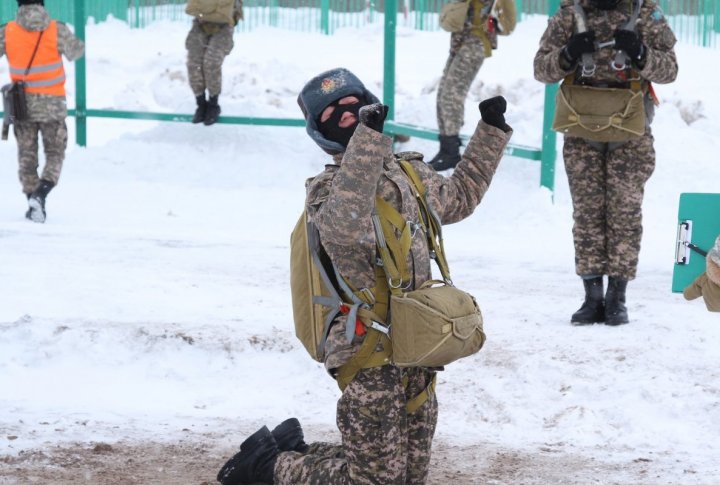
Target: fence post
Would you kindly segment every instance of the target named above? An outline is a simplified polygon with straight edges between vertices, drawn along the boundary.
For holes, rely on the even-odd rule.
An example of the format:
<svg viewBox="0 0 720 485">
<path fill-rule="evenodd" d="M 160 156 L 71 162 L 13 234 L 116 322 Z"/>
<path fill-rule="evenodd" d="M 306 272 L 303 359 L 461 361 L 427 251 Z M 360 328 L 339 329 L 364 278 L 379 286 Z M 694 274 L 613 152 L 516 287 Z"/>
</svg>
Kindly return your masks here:
<svg viewBox="0 0 720 485">
<path fill-rule="evenodd" d="M 426 29 L 425 21 L 428 10 L 428 5 L 426 0 L 416 0 L 414 4 L 415 18 L 415 28 L 422 31 Z"/>
<path fill-rule="evenodd" d="M 87 142 L 87 119 L 86 112 L 87 108 L 86 91 L 86 67 L 85 54 L 75 61 L 75 92 L 76 104 L 75 108 L 76 122 L 76 143 L 81 146 L 86 146 Z M 85 0 L 75 0 L 75 13 L 74 17 L 75 29 L 75 35 L 85 43 Z"/>
<path fill-rule="evenodd" d="M 134 25 L 135 29 L 140 27 L 140 11 L 139 0 L 134 0 L 135 20 Z"/>
<path fill-rule="evenodd" d="M 540 185 L 547 188 L 552 192 L 554 191 L 555 167 L 557 155 L 556 142 L 556 133 L 551 129 L 555 110 L 555 99 L 558 87 L 557 83 L 545 86 L 543 126 L 543 132 L 541 150 L 541 168 Z M 559 9 L 560 0 L 550 0 L 548 4 L 548 15 L 551 16 Z"/>
<path fill-rule="evenodd" d="M 330 0 L 321 0 L 320 4 L 321 8 L 321 17 L 320 22 L 321 32 L 326 35 L 329 35 L 329 20 Z"/>
<path fill-rule="evenodd" d="M 383 103 L 389 107 L 387 119 L 394 120 L 394 102 L 395 80 L 396 29 L 397 15 L 397 0 L 385 0 L 384 5 L 384 59 L 383 63 L 384 69 L 383 92 Z"/>
</svg>

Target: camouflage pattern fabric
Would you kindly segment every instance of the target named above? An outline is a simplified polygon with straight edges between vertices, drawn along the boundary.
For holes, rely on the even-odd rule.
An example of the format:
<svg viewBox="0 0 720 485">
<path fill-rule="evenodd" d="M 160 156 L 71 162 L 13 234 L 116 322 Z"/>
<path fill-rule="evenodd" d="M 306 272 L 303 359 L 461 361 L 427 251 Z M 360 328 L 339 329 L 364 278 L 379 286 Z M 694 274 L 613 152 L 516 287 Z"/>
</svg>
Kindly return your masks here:
<svg viewBox="0 0 720 485">
<path fill-rule="evenodd" d="M 22 121 L 13 124 L 15 136 L 18 144 L 19 177 L 24 193 L 30 194 L 38 187 L 39 177 L 51 182 L 56 186 L 59 180 L 65 155 L 68 134 L 65 120 L 53 120 L 45 122 Z M 38 164 L 39 135 L 41 133 L 46 162 L 41 177 L 37 174 Z"/>
<path fill-rule="evenodd" d="M 57 185 L 61 172 L 67 144 L 67 128 L 65 122 L 67 115 L 67 105 L 65 96 L 26 93 L 28 119 L 14 124 L 14 131 L 18 146 L 19 177 L 23 192 L 27 194 L 32 193 L 39 183 L 38 170 L 39 137 L 41 134 L 46 159 L 41 177 Z M 36 4 L 18 7 L 16 21 L 26 31 L 43 31 L 49 26 L 51 19 L 44 7 Z M 57 22 L 57 50 L 71 62 L 79 58 L 84 54 L 84 43 L 73 35 L 65 23 Z M 4 25 L 0 29 L 0 57 L 6 53 L 6 31 Z"/>
<path fill-rule="evenodd" d="M 451 49 L 439 84 L 436 103 L 437 122 L 440 135 L 458 135 L 464 123 L 464 109 L 466 97 L 472 83 L 480 69 L 485 58 L 482 41 L 478 37 L 460 32 L 451 34 Z"/>
<path fill-rule="evenodd" d="M 333 157 L 335 164 L 327 165 L 325 171 L 307 182 L 306 204 L 309 217 L 317 225 L 323 246 L 344 279 L 357 288 L 370 288 L 375 284 L 376 242 L 371 218 L 377 195 L 389 202 L 411 223 L 418 223 L 419 210 L 412 185 L 400 167 L 398 159 L 409 160 L 426 188 L 428 203 L 437 213 L 443 225 L 458 222 L 472 213 L 486 192 L 511 134 L 480 121 L 460 162 L 451 177 L 444 177 L 425 164 L 421 153 L 409 152 L 393 155 L 392 139 L 360 123 L 345 151 Z M 433 392 L 423 405 L 408 416 L 406 403 L 428 387 L 434 375 L 434 370 L 421 368 L 401 369 L 391 365 L 360 370 L 344 390 L 337 407 L 337 423 L 342 436 L 343 448 L 314 445 L 309 453 L 281 453 L 276 461 L 275 484 L 421 484 L 426 483 L 432 442 L 437 420 L 437 400 Z M 350 359 L 362 342 L 361 336 L 348 343 L 344 335 L 345 319 L 343 315 L 333 323 L 326 345 L 326 366 L 331 373 Z M 432 278 L 427 237 L 418 230 L 412 240 L 408 262 L 413 272 L 412 290 Z"/>
<path fill-rule="evenodd" d="M 232 50 L 234 46 L 233 33 L 235 28 L 228 24 L 209 23 L 194 19 L 186 40 L 188 77 L 190 86 L 195 96 L 202 96 L 207 89 L 210 96 L 216 96 L 220 94 L 222 89 L 222 66 L 224 59 Z M 236 1 L 234 17 L 236 21 L 242 18 L 242 1 Z"/>
<path fill-rule="evenodd" d="M 660 9 L 652 0 L 645 0 L 637 22 L 637 32 L 647 48 L 647 56 L 644 68 L 639 73 L 642 79 L 660 84 L 669 83 L 675 80 L 678 70 L 676 55 L 673 49 L 676 39 Z M 540 41 L 540 46 L 534 59 L 534 75 L 537 80 L 546 83 L 558 82 L 577 68 L 579 74 L 579 67 L 566 65 L 560 53 L 575 31 L 575 23 L 572 6 L 572 0 L 563 0 L 560 10 L 549 20 L 548 26 Z M 616 9 L 608 11 L 601 11 L 591 6 L 587 0 L 580 0 L 586 14 L 588 30 L 595 30 L 596 41 L 600 43 L 612 41 L 614 32 L 628 21 L 632 10 L 632 3 L 628 0 L 622 0 Z M 597 50 L 593 55 L 597 69 L 594 75 L 586 80 L 585 84 L 596 86 L 610 86 L 628 82 L 628 71 L 616 71 L 611 67 L 616 51 L 609 47 Z"/>
<path fill-rule="evenodd" d="M 651 131 L 648 126 L 644 135 L 630 141 L 610 145 L 590 142 L 576 137 L 565 136 L 563 154 L 573 202 L 574 216 L 573 232 L 575 249 L 576 271 L 579 275 L 607 275 L 628 280 L 635 279 L 642 229 L 641 208 L 645 184 L 654 170 L 655 156 Z M 659 83 L 670 83 L 676 78 L 678 70 L 677 60 L 673 49 L 676 39 L 662 13 L 654 2 L 648 0 L 643 3 L 637 25 L 637 31 L 646 47 L 647 55 L 644 67 L 638 72 L 643 80 Z M 534 75 L 538 81 L 555 84 L 577 68 L 576 79 L 580 79 L 580 67 L 568 65 L 560 53 L 576 29 L 571 0 L 563 0 L 560 10 L 549 21 L 534 60 Z M 581 0 L 587 19 L 588 30 L 595 30 L 597 42 L 612 41 L 614 31 L 626 23 L 632 11 L 630 0 L 622 0 L 615 10 L 602 11 L 595 8 L 586 0 Z M 593 76 L 582 78 L 582 84 L 604 87 L 627 87 L 630 69 L 617 71 L 611 67 L 616 53 L 612 48 L 603 48 L 593 54 L 597 69 Z"/>
<path fill-rule="evenodd" d="M 64 120 L 67 116 L 66 97 L 41 94 L 30 94 L 26 94 L 28 115 L 28 121 L 41 122 Z M 44 31 L 52 20 L 44 7 L 38 4 L 20 6 L 17 11 L 16 22 L 24 29 L 28 31 Z M 72 33 L 65 23 L 57 22 L 58 36 L 57 42 L 59 52 L 70 61 L 74 61 L 82 56 L 84 52 L 84 43 Z M 5 26 L 1 26 L 0 31 L 0 56 L 5 55 L 6 51 L 6 37 Z"/>
<path fill-rule="evenodd" d="M 274 481 L 279 485 L 295 485 L 378 484 L 389 485 L 422 484 L 426 482 L 429 468 L 431 446 L 437 420 L 437 400 L 434 394 L 413 414 L 408 414 L 405 408 L 406 402 L 430 384 L 434 373 L 423 369 L 402 369 L 392 366 L 385 366 L 360 371 L 354 380 L 348 385 L 338 403 L 337 420 L 342 438 L 342 447 L 329 445 L 324 443 L 310 445 L 310 450 L 304 454 L 293 452 L 281 453 L 276 461 Z M 403 384 L 403 377 L 407 377 L 409 384 L 406 389 Z"/>
<path fill-rule="evenodd" d="M 359 124 L 345 152 L 334 156 L 335 165 L 328 165 L 324 172 L 308 182 L 306 203 L 309 217 L 317 225 L 323 246 L 345 280 L 355 288 L 372 288 L 375 282 L 376 241 L 371 216 L 374 208 L 376 195 L 391 203 L 407 221 L 418 223 L 419 210 L 412 186 L 392 152 L 392 138 Z M 471 215 L 487 190 L 506 145 L 512 135 L 480 121 L 464 153 L 463 157 L 450 177 L 444 177 L 425 164 L 421 154 L 412 152 L 397 155 L 410 162 L 426 187 L 429 204 L 435 211 L 443 224 L 457 222 Z M 344 364 L 357 349 L 361 342 L 358 337 L 350 344 L 344 336 L 344 317 L 339 317 L 340 323 L 332 326 L 326 345 L 326 368 L 331 371 Z M 407 263 L 413 272 L 413 283 L 408 291 L 419 287 L 431 277 L 431 266 L 426 236 L 419 231 L 413 239 Z"/>
<path fill-rule="evenodd" d="M 483 42 L 477 34 L 479 26 L 473 25 L 475 10 L 489 5 L 489 0 L 471 1 L 469 6 L 464 29 L 451 34 L 449 56 L 446 62 L 439 85 L 436 103 L 437 122 L 440 135 L 458 135 L 464 123 L 464 105 L 467 94 L 474 79 L 478 73 L 487 54 Z"/>
<path fill-rule="evenodd" d="M 563 153 L 573 204 L 573 231 L 576 271 L 577 275 L 608 275 L 629 281 L 635 278 L 642 233 L 642 213 L 641 209 L 645 184 L 655 168 L 655 154 L 652 135 L 649 130 L 644 136 L 625 142 L 618 148 L 604 152 L 582 138 L 574 137 L 565 137 Z"/>
</svg>

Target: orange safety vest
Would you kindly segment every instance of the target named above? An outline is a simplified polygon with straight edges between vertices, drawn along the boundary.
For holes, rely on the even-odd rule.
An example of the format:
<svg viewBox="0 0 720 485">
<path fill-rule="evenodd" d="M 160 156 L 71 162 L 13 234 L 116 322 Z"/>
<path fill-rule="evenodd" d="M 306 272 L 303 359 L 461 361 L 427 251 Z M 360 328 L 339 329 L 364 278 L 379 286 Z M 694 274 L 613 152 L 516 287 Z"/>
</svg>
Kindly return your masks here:
<svg viewBox="0 0 720 485">
<path fill-rule="evenodd" d="M 65 74 L 62 60 L 57 43 L 57 22 L 53 20 L 42 35 L 38 48 L 27 75 L 25 73 L 38 41 L 41 32 L 27 31 L 14 21 L 7 22 L 6 31 L 6 53 L 9 62 L 11 81 L 24 81 L 26 85 L 25 91 L 29 93 L 65 96 Z"/>
</svg>

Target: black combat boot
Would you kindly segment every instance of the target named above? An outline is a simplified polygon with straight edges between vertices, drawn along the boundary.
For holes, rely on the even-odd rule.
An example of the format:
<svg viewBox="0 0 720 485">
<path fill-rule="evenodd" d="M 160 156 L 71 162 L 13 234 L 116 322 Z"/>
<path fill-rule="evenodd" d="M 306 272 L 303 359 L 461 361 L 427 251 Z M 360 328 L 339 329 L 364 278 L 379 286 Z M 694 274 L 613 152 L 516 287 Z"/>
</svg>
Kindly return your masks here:
<svg viewBox="0 0 720 485">
<path fill-rule="evenodd" d="M 222 467 L 217 476 L 217 480 L 223 485 L 253 484 L 258 482 L 272 485 L 274 481 L 274 468 L 279 450 L 271 431 L 264 426 L 248 438 L 240 446 L 240 451 L 236 454 Z"/>
<path fill-rule="evenodd" d="M 589 278 L 583 278 L 583 283 L 585 291 L 585 299 L 580 309 L 573 314 L 571 318 L 571 324 L 576 325 L 584 325 L 605 322 L 605 304 L 603 294 L 603 280 L 602 276 Z"/>
<path fill-rule="evenodd" d="M 605 324 L 615 326 L 629 323 L 627 309 L 625 305 L 626 297 L 626 289 L 628 281 L 619 278 L 609 277 L 608 282 L 608 287 L 605 299 L 605 309 L 606 317 Z"/>
<path fill-rule="evenodd" d="M 192 119 L 192 123 L 196 124 L 204 122 L 206 116 L 207 106 L 207 101 L 204 93 L 196 97 L 196 101 L 197 107 Z"/>
<path fill-rule="evenodd" d="M 281 423 L 276 427 L 271 432 L 277 444 L 278 448 L 281 452 L 290 451 L 294 451 L 302 453 L 306 453 L 309 447 L 304 441 L 304 436 L 303 431 L 299 422 L 296 418 L 289 418 Z"/>
<path fill-rule="evenodd" d="M 44 179 L 40 179 L 39 185 L 31 195 L 28 200 L 29 208 L 30 208 L 29 217 L 33 222 L 44 223 L 46 219 L 45 202 L 47 195 L 51 191 L 55 184 Z"/>
<path fill-rule="evenodd" d="M 213 124 L 217 122 L 220 114 L 221 113 L 221 109 L 218 103 L 218 95 L 214 96 L 210 96 L 208 101 L 204 124 L 208 126 Z"/>
<path fill-rule="evenodd" d="M 29 220 L 32 220 L 31 216 L 33 209 L 30 207 L 29 206 L 25 214 L 25 218 Z M 26 196 L 29 204 L 29 201 L 31 196 L 32 195 L 28 193 L 25 194 Z"/>
<path fill-rule="evenodd" d="M 461 158 L 459 150 L 461 143 L 460 137 L 457 135 L 439 135 L 440 149 L 438 153 L 428 164 L 436 171 L 443 171 L 455 167 Z"/>
</svg>

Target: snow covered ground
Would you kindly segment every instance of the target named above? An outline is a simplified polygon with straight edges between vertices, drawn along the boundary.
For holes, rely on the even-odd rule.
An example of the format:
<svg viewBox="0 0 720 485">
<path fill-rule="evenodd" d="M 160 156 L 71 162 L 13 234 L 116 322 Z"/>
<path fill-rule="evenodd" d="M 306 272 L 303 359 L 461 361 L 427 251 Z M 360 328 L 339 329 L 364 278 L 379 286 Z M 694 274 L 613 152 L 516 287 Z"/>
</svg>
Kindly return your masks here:
<svg viewBox="0 0 720 485">
<path fill-rule="evenodd" d="M 39 226 L 23 219 L 26 203 L 18 185 L 15 139 L 0 146 L 0 483 L 26 483 L 13 475 L 12 456 L 69 443 L 176 441 L 188 430 L 209 432 L 229 451 L 257 427 L 297 415 L 311 439 L 340 439 L 334 427 L 337 386 L 294 339 L 288 280 L 289 234 L 303 205 L 305 178 L 321 171 L 327 157 L 301 129 L 89 119 L 88 148 L 74 146 L 74 119 L 69 119 L 71 138 L 61 182 L 48 199 L 48 222 Z M 564 483 L 720 483 L 720 328 L 718 316 L 670 291 L 679 193 L 718 192 L 720 95 L 707 67 L 720 60 L 719 51 L 678 44 L 680 74 L 676 83 L 655 87 L 662 103 L 654 122 L 658 166 L 645 191 L 643 244 L 638 275 L 628 288 L 629 326 L 572 328 L 567 322 L 582 300 L 582 285 L 574 273 L 570 199 L 561 159 L 557 165 L 555 197 L 539 186 L 539 163 L 506 156 L 484 201 L 470 219 L 446 229 L 446 248 L 456 284 L 476 295 L 483 309 L 489 342 L 480 354 L 449 366 L 439 379 L 440 418 L 436 438 L 437 448 L 461 447 L 471 460 L 458 483 L 480 483 L 487 457 L 500 448 L 536 459 L 525 464 L 527 476 L 558 457 L 576 457 Z M 224 65 L 223 114 L 300 118 L 295 96 L 306 80 L 323 70 L 344 65 L 382 97 L 382 25 L 340 30 L 334 37 L 264 28 L 235 36 L 235 48 Z M 87 27 L 88 107 L 190 113 L 195 103 L 186 82 L 184 40 L 187 24 L 161 22 L 139 31 L 113 21 Z M 525 19 L 484 65 L 466 102 L 466 134 L 479 118 L 477 101 L 501 93 L 509 100 L 507 119 L 515 129 L 514 144 L 540 146 L 544 86 L 532 79 L 532 61 L 546 18 Z M 448 49 L 448 34 L 398 28 L 396 120 L 435 128 L 435 91 Z M 397 148 L 435 154 L 435 142 L 414 139 Z M 518 483 L 510 471 L 495 476 L 493 483 Z M 70 103 L 73 107 L 73 68 L 69 68 Z M 2 62 L 0 78 L 7 78 L 7 64 Z"/>
</svg>

